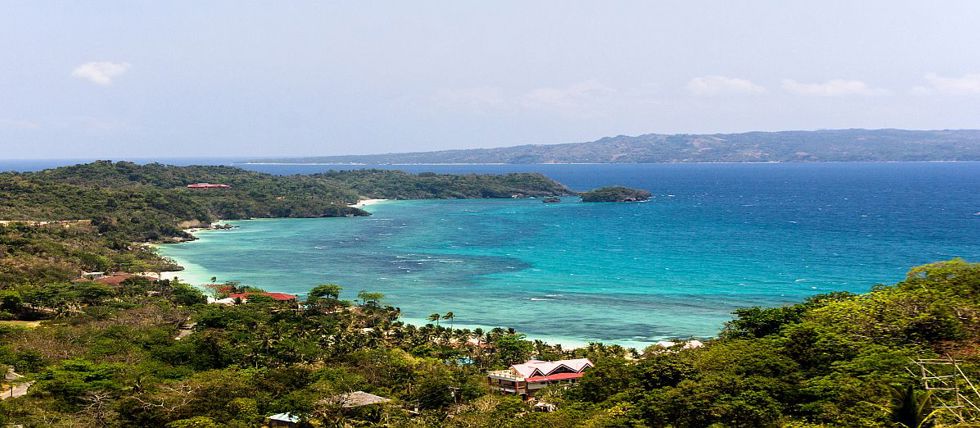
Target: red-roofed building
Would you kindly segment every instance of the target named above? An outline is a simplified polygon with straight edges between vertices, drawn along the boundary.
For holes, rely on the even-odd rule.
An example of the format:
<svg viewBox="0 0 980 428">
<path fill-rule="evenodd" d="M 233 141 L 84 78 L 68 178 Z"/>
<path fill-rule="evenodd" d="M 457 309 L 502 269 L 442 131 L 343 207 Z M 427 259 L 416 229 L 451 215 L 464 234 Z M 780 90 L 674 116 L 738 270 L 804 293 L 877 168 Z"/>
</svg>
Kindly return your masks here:
<svg viewBox="0 0 980 428">
<path fill-rule="evenodd" d="M 593 367 L 593 363 L 587 358 L 569 360 L 551 361 L 530 360 L 522 364 L 516 364 L 505 370 L 492 371 L 488 373 L 488 383 L 492 389 L 505 393 L 520 395 L 525 398 L 531 397 L 536 391 L 553 384 L 574 383 L 583 376 L 586 370 Z"/>
<path fill-rule="evenodd" d="M 115 274 L 106 275 L 95 279 L 95 283 L 96 282 L 107 285 L 115 286 L 119 286 L 125 281 L 132 278 L 145 278 L 151 281 L 155 281 L 155 279 L 153 278 L 127 273 L 113 273 Z"/>
<path fill-rule="evenodd" d="M 261 295 L 269 297 L 277 301 L 293 301 L 297 299 L 297 296 L 285 293 L 271 292 L 248 292 L 244 293 L 232 294 L 227 297 L 233 299 L 239 299 L 243 301 L 247 301 L 250 295 Z"/>
<path fill-rule="evenodd" d="M 192 189 L 222 189 L 231 188 L 231 186 L 226 184 L 201 183 L 200 183 L 193 183 L 195 184 L 190 184 L 185 187 Z"/>
</svg>

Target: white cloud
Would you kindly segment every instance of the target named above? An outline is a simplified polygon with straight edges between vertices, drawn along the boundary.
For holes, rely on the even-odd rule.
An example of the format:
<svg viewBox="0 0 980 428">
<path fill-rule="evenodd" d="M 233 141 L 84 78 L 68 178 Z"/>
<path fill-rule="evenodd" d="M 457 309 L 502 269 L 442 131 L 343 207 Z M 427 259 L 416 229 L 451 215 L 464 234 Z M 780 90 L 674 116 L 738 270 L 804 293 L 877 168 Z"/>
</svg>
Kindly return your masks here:
<svg viewBox="0 0 980 428">
<path fill-rule="evenodd" d="M 111 84 L 113 79 L 127 72 L 130 68 L 130 64 L 124 62 L 120 63 L 108 62 L 90 62 L 79 65 L 72 72 L 72 76 L 78 78 L 84 79 L 96 84 L 106 86 Z"/>
<path fill-rule="evenodd" d="M 912 89 L 912 94 L 925 95 L 936 93 L 951 95 L 971 95 L 980 94 L 980 73 L 967 74 L 961 77 L 948 77 L 940 76 L 934 73 L 930 73 L 925 76 L 928 86 L 918 86 Z"/>
<path fill-rule="evenodd" d="M 566 114 L 578 116 L 593 116 L 599 113 L 598 105 L 607 101 L 615 94 L 616 90 L 595 80 L 582 81 L 563 88 L 543 87 L 534 89 L 526 93 L 519 98 L 519 104 L 523 107 L 531 109 L 551 110 Z"/>
<path fill-rule="evenodd" d="M 687 88 L 693 95 L 700 96 L 737 95 L 758 94 L 767 92 L 766 88 L 756 84 L 749 80 L 738 78 L 722 76 L 703 76 L 692 78 L 687 84 Z"/>
<path fill-rule="evenodd" d="M 862 95 L 866 96 L 871 95 L 880 95 L 887 94 L 887 90 L 872 88 L 863 81 L 855 80 L 834 79 L 821 83 L 803 83 L 790 79 L 783 79 L 782 86 L 784 90 L 798 95 L 830 97 L 839 96 Z"/>
<path fill-rule="evenodd" d="M 434 97 L 435 101 L 439 104 L 448 106 L 452 108 L 461 108 L 484 112 L 490 110 L 499 109 L 505 106 L 506 102 L 505 97 L 498 88 L 490 87 L 476 87 L 472 88 L 452 89 L 446 89 L 438 91 Z"/>
<path fill-rule="evenodd" d="M 482 113 L 500 113 L 513 114 L 536 113 L 554 114 L 577 118 L 591 118 L 607 116 L 619 106 L 632 103 L 649 103 L 657 88 L 652 85 L 644 85 L 628 91 L 622 91 L 591 79 L 560 87 L 544 86 L 522 91 L 517 91 L 496 87 L 476 87 L 443 89 L 438 91 L 430 97 L 429 101 L 440 107 Z"/>
</svg>

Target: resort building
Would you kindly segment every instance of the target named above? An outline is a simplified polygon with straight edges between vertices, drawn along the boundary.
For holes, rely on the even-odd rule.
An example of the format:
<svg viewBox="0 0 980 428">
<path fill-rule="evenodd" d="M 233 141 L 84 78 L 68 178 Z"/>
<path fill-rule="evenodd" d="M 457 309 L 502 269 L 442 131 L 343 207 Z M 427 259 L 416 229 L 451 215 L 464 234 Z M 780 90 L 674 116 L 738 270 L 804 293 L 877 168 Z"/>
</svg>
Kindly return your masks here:
<svg viewBox="0 0 980 428">
<path fill-rule="evenodd" d="M 143 274 L 134 274 L 122 272 L 111 273 L 99 272 L 83 272 L 81 276 L 77 281 L 92 281 L 111 286 L 119 286 L 124 282 L 130 279 L 139 278 L 143 278 L 150 281 L 157 281 L 157 279 Z"/>
<path fill-rule="evenodd" d="M 488 373 L 488 384 L 492 389 L 505 393 L 519 395 L 525 398 L 532 397 L 536 391 L 551 385 L 573 383 L 582 377 L 587 369 L 593 367 L 593 363 L 587 358 L 578 359 L 551 361 L 530 360 L 522 364 L 516 364 L 505 370 L 492 371 Z"/>
<path fill-rule="evenodd" d="M 390 399 L 361 391 L 352 392 L 335 396 L 323 401 L 326 402 L 324 403 L 338 405 L 343 408 L 352 408 L 376 405 L 381 405 L 390 402 Z"/>
<path fill-rule="evenodd" d="M 199 183 L 190 184 L 185 187 L 192 189 L 220 189 L 231 188 L 231 186 L 226 184 Z"/>
<path fill-rule="evenodd" d="M 293 428 L 299 426 L 301 419 L 297 416 L 290 413 L 280 413 L 268 417 L 268 422 L 267 426 L 270 428 Z"/>
<path fill-rule="evenodd" d="M 289 301 L 296 300 L 296 296 L 291 294 L 274 292 L 247 292 L 243 293 L 230 294 L 228 297 L 234 300 L 239 299 L 244 302 L 248 300 L 250 296 L 254 295 L 258 295 L 265 296 L 277 301 Z"/>
<path fill-rule="evenodd" d="M 231 294 L 224 298 L 220 299 L 214 299 L 209 297 L 207 301 L 211 304 L 234 305 L 240 303 L 245 303 L 249 300 L 250 296 L 266 296 L 276 301 L 297 303 L 297 296 L 291 294 L 274 292 L 246 292 L 242 293 Z"/>
</svg>

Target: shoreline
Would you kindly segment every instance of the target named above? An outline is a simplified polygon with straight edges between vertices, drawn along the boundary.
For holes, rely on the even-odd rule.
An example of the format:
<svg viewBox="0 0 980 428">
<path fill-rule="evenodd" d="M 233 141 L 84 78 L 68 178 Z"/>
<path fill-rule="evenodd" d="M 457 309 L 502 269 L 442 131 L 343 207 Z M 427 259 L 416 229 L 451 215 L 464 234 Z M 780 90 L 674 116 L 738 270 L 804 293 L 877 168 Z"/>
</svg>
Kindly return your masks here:
<svg viewBox="0 0 980 428">
<path fill-rule="evenodd" d="M 561 345 L 563 349 L 570 350 L 585 348 L 591 343 L 601 343 L 605 345 L 619 345 L 627 349 L 633 348 L 641 352 L 647 347 L 670 341 L 683 344 L 691 340 L 704 340 L 709 339 L 693 337 L 685 339 L 665 337 L 653 342 L 649 342 L 629 340 L 592 340 L 585 338 L 566 337 L 558 335 L 544 334 L 533 334 L 517 331 L 526 335 L 526 340 L 540 340 L 550 345 Z M 160 280 L 172 280 L 177 279 L 205 292 L 210 291 L 203 286 L 210 283 L 210 278 L 214 276 L 203 267 L 178 257 L 167 256 L 184 269 L 184 270 L 160 272 Z M 201 239 L 200 233 L 219 232 L 227 229 L 203 228 L 185 229 L 197 239 L 181 242 L 150 244 L 157 247 L 165 245 L 186 244 L 192 243 Z M 470 328 L 468 329 L 483 328 L 486 332 L 496 327 L 508 328 L 501 325 L 494 326 L 461 322 L 455 325 L 456 329 Z M 400 316 L 399 321 L 419 327 L 433 323 L 424 318 L 419 318 Z M 365 206 L 377 204 L 388 200 L 380 199 L 359 201 Z M 253 284 L 261 288 L 263 284 Z M 223 280 L 218 278 L 219 283 Z"/>
<path fill-rule="evenodd" d="M 362 199 L 357 202 L 349 205 L 350 207 L 362 209 L 366 207 L 371 205 L 375 205 L 380 203 L 390 201 L 387 199 Z"/>
<path fill-rule="evenodd" d="M 187 267 L 194 264 L 185 260 L 181 260 L 170 256 L 166 256 L 175 262 L 182 270 L 160 272 L 159 278 L 162 280 L 169 280 L 180 279 L 201 290 L 205 290 L 202 285 L 208 283 L 205 279 L 211 278 L 210 274 L 205 269 L 197 267 Z M 146 245 L 157 248 L 164 245 L 183 244 L 197 241 L 201 239 L 200 232 L 207 232 L 228 230 L 234 228 L 228 222 L 231 220 L 217 220 L 208 227 L 194 227 L 181 230 L 193 236 L 193 239 L 180 241 L 151 243 Z M 389 199 L 360 199 L 359 201 L 348 206 L 355 208 L 364 209 L 367 207 L 390 201 Z M 250 221 L 254 219 L 233 220 L 236 221 Z"/>
</svg>

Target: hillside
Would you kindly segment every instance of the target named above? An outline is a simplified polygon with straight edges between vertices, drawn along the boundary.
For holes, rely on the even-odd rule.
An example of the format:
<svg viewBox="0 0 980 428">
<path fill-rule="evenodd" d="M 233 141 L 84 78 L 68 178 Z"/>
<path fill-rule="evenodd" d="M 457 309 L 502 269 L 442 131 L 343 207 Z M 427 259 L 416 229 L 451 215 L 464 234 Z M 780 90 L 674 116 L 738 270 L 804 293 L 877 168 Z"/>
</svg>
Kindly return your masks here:
<svg viewBox="0 0 980 428">
<path fill-rule="evenodd" d="M 507 198 L 518 194 L 532 196 L 557 196 L 571 193 L 567 188 L 539 174 L 474 175 L 416 174 L 377 170 L 332 172 L 313 175 L 278 176 L 224 166 L 196 166 L 180 167 L 158 164 L 139 165 L 129 162 L 98 161 L 91 163 L 28 173 L 0 173 L 0 220 L 90 220 L 100 233 L 132 241 L 144 241 L 185 236 L 181 224 L 204 224 L 221 219 L 288 217 L 324 217 L 369 215 L 365 211 L 348 206 L 361 198 L 408 199 L 436 198 Z M 186 187 L 195 183 L 210 183 L 228 186 L 223 188 L 195 189 Z"/>
<path fill-rule="evenodd" d="M 541 163 L 668 163 L 691 162 L 831 162 L 866 161 L 980 161 L 980 130 L 941 130 L 919 131 L 888 129 L 873 130 L 847 129 L 843 130 L 756 132 L 732 134 L 652 134 L 609 137 L 590 142 L 547 145 L 526 145 L 501 148 L 365 155 L 335 156 L 258 160 L 254 162 L 314 163 L 413 164 L 476 163 L 530 164 Z"/>
</svg>

